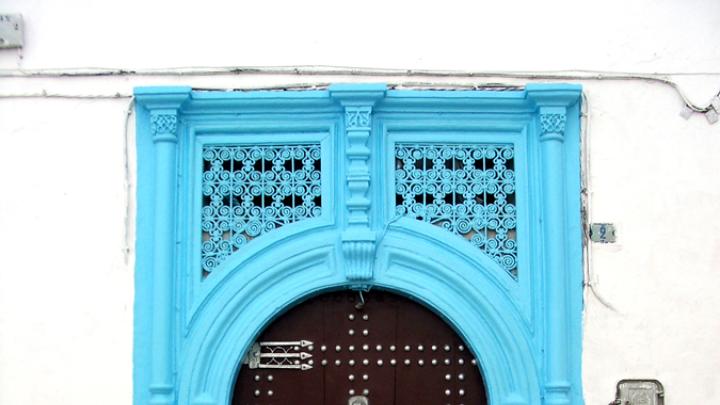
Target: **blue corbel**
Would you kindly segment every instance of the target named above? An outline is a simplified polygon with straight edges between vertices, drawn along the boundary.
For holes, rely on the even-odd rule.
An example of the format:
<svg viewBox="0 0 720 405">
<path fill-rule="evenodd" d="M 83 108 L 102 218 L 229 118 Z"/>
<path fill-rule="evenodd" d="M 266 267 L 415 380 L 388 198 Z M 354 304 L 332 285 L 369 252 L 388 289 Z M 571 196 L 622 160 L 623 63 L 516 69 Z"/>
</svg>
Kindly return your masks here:
<svg viewBox="0 0 720 405">
<path fill-rule="evenodd" d="M 386 84 L 367 84 L 359 85 L 345 84 L 330 86 L 329 91 L 332 98 L 336 100 L 343 106 L 345 134 L 344 141 L 344 160 L 341 156 L 340 161 L 345 163 L 345 198 L 343 212 L 346 218 L 341 238 L 343 257 L 343 266 L 347 280 L 351 283 L 351 288 L 366 289 L 368 284 L 373 278 L 373 265 L 375 257 L 376 234 L 372 230 L 370 187 L 371 183 L 371 169 L 369 163 L 371 151 L 369 144 L 372 131 L 372 109 L 375 102 L 385 96 Z"/>
</svg>

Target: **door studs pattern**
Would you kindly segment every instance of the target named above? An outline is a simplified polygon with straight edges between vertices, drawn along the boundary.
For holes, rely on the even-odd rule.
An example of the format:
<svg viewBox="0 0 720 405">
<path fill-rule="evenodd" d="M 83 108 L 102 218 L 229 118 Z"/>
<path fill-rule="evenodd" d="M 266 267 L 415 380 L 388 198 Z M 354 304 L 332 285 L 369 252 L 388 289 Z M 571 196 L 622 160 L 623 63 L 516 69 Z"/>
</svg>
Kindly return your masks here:
<svg viewBox="0 0 720 405">
<path fill-rule="evenodd" d="M 314 298 L 281 317 L 261 336 L 263 340 L 255 344 L 247 358 L 251 360 L 243 366 L 237 380 L 233 405 L 277 405 L 291 403 L 306 405 L 330 405 L 356 401 L 389 405 L 409 405 L 486 404 L 483 381 L 473 355 L 455 333 L 436 316 L 426 309 L 406 299 L 387 293 L 373 291 L 367 294 L 369 303 L 358 310 L 354 305 L 356 293 L 340 292 Z M 259 349 L 261 353 L 278 353 L 288 367 L 279 367 L 269 370 L 259 367 L 253 368 L 253 358 L 258 358 L 260 364 L 266 364 L 267 359 L 280 359 L 270 356 L 254 355 Z M 305 358 L 308 362 L 316 360 L 319 367 L 298 368 L 298 353 L 307 352 Z M 303 341 L 281 341 L 279 337 L 302 333 L 309 338 Z M 283 357 L 286 352 L 294 357 Z"/>
</svg>

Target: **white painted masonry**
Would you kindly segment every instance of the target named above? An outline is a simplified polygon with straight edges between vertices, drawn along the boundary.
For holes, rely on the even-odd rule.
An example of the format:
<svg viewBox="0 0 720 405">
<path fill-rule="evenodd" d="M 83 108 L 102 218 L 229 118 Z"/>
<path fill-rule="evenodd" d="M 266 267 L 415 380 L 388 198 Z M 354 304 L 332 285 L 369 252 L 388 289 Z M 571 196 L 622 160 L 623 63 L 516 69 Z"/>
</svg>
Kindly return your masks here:
<svg viewBox="0 0 720 405">
<path fill-rule="evenodd" d="M 563 1 L 488 2 L 451 0 L 442 2 L 338 1 L 179 2 L 175 1 L 6 0 L 0 3 L 0 13 L 23 13 L 26 25 L 24 50 L 0 50 L 0 69 L 5 73 L 22 69 L 97 67 L 140 68 L 252 65 L 332 65 L 487 71 L 593 70 L 598 71 L 667 72 L 696 104 L 705 106 L 720 87 L 720 2 L 715 0 Z M 80 78 L 0 78 L 0 327 L 0 405 L 74 404 L 131 405 L 132 397 L 133 254 L 124 260 L 126 203 L 122 136 L 129 99 L 6 98 L 12 94 L 131 94 L 133 86 L 173 84 L 220 88 L 257 87 L 282 84 L 361 81 L 506 82 L 525 84 L 529 80 L 342 76 L 227 75 L 223 76 L 135 76 Z M 616 223 L 619 237 L 615 245 L 591 245 L 590 282 L 614 310 L 604 307 L 588 289 L 585 294 L 583 376 L 586 405 L 605 405 L 613 399 L 616 381 L 623 378 L 657 378 L 666 385 L 666 404 L 720 404 L 720 123 L 711 126 L 700 113 L 686 120 L 678 115 L 683 104 L 670 86 L 638 80 L 609 81 L 575 80 L 584 86 L 588 104 L 591 221 Z M 134 173 L 133 120 L 130 126 L 130 171 Z"/>
</svg>

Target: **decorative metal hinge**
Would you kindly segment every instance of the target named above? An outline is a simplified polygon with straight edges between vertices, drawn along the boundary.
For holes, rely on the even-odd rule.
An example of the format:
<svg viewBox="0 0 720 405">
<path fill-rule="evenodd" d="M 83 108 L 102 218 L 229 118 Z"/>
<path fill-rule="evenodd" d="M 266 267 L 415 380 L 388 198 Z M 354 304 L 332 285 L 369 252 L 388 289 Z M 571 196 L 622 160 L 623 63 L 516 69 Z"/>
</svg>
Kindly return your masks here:
<svg viewBox="0 0 720 405">
<path fill-rule="evenodd" d="M 301 340 L 297 341 L 276 341 L 258 342 L 254 343 L 245 358 L 242 364 L 247 364 L 250 369 L 298 369 L 303 371 L 312 369 L 312 354 L 301 350 L 306 348 L 310 351 L 313 350 L 313 342 L 306 340 Z"/>
</svg>

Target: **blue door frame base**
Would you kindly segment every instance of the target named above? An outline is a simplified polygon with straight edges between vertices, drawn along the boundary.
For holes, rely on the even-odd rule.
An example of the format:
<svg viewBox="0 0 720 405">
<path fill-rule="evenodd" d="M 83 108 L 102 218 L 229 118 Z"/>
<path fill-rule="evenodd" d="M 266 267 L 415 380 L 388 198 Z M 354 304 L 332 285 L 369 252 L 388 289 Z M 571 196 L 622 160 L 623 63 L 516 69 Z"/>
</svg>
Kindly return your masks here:
<svg viewBox="0 0 720 405">
<path fill-rule="evenodd" d="M 580 205 L 580 86 L 565 84 L 533 84 L 513 91 L 467 91 L 389 90 L 384 84 L 337 84 L 325 90 L 228 92 L 195 91 L 187 87 L 137 87 L 137 232 L 134 339 L 134 405 L 229 405 L 236 376 L 250 344 L 273 319 L 296 303 L 322 292 L 344 288 L 389 290 L 418 301 L 442 316 L 465 340 L 480 364 L 490 405 L 541 405 L 582 404 L 581 361 L 582 263 Z M 262 210 L 262 232 L 227 212 L 246 213 Z M 400 196 L 403 175 L 416 190 Z M 292 177 L 286 192 L 274 175 Z M 432 217 L 433 209 L 453 211 L 451 216 Z M 467 179 L 468 173 L 485 177 L 474 184 Z M 436 203 L 422 202 L 429 195 L 436 195 Z M 272 157 L 247 157 L 252 151 Z M 477 217 L 461 210 L 471 205 Z M 499 150 L 509 151 L 505 158 L 497 158 Z M 252 183 L 264 190 L 249 192 Z M 439 204 L 439 196 L 453 199 Z M 442 173 L 460 177 L 447 180 Z"/>
</svg>

